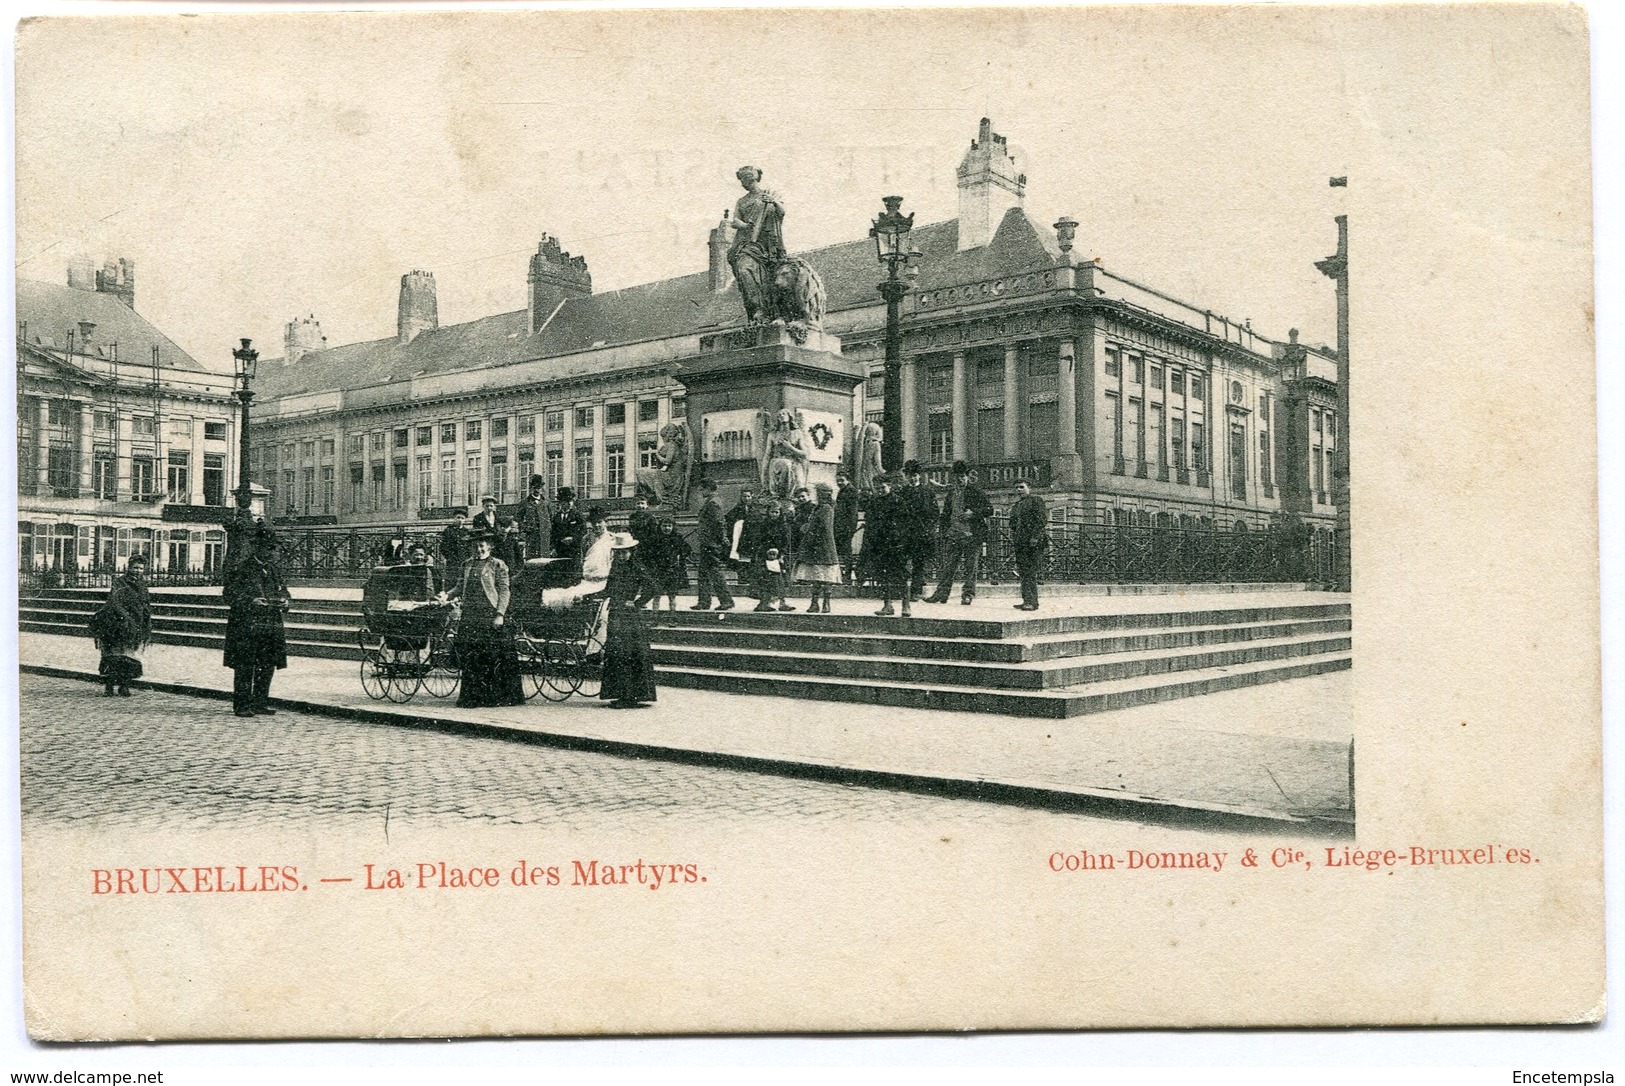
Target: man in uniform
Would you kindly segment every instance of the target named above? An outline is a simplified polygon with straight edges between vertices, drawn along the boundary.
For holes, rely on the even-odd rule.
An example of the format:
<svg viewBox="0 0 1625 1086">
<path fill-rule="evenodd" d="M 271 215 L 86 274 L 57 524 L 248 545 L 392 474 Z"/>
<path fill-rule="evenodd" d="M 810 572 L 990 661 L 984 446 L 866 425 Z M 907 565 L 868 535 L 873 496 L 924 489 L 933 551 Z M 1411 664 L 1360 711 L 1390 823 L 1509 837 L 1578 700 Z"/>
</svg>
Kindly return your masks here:
<svg viewBox="0 0 1625 1086">
<path fill-rule="evenodd" d="M 551 556 L 551 530 L 552 512 L 546 499 L 544 489 L 545 481 L 542 475 L 531 475 L 527 494 L 520 502 L 518 519 L 523 537 L 525 555 L 528 559 Z"/>
<path fill-rule="evenodd" d="M 279 540 L 267 530 L 254 537 L 253 550 L 227 572 L 222 592 L 229 607 L 225 639 L 224 664 L 234 670 L 233 706 L 236 716 L 276 715 L 268 700 L 274 672 L 287 666 L 283 616 L 290 598 L 281 573 Z"/>
<path fill-rule="evenodd" d="M 837 555 L 842 567 L 843 582 L 855 583 L 852 541 L 858 527 L 859 515 L 859 500 L 858 493 L 849 476 L 844 472 L 839 472 L 836 478 L 837 491 L 835 496 L 834 529 Z"/>
<path fill-rule="evenodd" d="M 1039 610 L 1038 591 L 1038 577 L 1047 543 L 1047 512 L 1042 499 L 1033 493 L 1028 482 L 1022 480 L 1016 484 L 1018 499 L 1011 508 L 1009 518 L 1014 555 L 1021 586 L 1022 602 L 1016 605 L 1016 610 L 1033 611 Z"/>
<path fill-rule="evenodd" d="M 698 516 L 696 559 L 698 602 L 689 609 L 704 610 L 710 609 L 713 593 L 718 601 L 716 609 L 720 611 L 731 610 L 736 604 L 726 582 L 723 569 L 730 547 L 724 515 L 716 496 L 717 484 L 708 478 L 700 484 L 702 503 Z"/>
</svg>

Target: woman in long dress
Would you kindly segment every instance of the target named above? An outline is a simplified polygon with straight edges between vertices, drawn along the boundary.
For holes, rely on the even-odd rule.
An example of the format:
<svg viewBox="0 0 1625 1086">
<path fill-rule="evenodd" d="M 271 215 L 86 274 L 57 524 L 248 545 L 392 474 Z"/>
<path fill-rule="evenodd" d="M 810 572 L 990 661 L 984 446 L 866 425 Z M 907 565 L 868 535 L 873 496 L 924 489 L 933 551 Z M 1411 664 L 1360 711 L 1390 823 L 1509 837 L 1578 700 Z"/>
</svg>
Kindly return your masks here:
<svg viewBox="0 0 1625 1086">
<path fill-rule="evenodd" d="M 106 696 L 131 696 L 130 683 L 144 674 L 141 653 L 151 636 L 151 611 L 146 580 L 148 559 L 138 553 L 130 558 L 123 575 L 114 581 L 107 600 L 93 617 L 92 630 L 101 653 L 99 670 L 104 682 Z"/>
<path fill-rule="evenodd" d="M 485 707 L 523 704 L 524 696 L 513 638 L 506 625 L 511 596 L 509 572 L 506 563 L 492 554 L 497 540 L 494 533 L 484 532 L 475 535 L 476 556 L 464 565 L 459 583 L 448 592 L 448 597 L 462 600 L 462 613 L 455 644 L 462 675 L 458 707 Z"/>
<path fill-rule="evenodd" d="M 815 486 L 813 502 L 807 510 L 802 532 L 797 545 L 795 575 L 797 581 L 810 585 L 812 598 L 807 612 L 830 613 L 830 588 L 843 580 L 835 544 L 833 490 L 826 482 Z"/>
<path fill-rule="evenodd" d="M 614 563 L 608 581 L 608 627 L 600 697 L 616 709 L 640 708 L 656 700 L 657 696 L 648 634 L 643 612 L 635 603 L 644 576 L 631 559 L 632 549 L 640 543 L 628 534 L 614 533 L 609 536 Z"/>
</svg>

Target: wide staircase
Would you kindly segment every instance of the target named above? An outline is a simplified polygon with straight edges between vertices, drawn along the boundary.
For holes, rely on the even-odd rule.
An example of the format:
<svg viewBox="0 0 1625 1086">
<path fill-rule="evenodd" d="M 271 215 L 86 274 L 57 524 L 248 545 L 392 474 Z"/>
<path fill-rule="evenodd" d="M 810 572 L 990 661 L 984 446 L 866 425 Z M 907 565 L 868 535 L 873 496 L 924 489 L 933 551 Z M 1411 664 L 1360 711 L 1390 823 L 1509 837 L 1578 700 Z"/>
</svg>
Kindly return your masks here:
<svg viewBox="0 0 1625 1086">
<path fill-rule="evenodd" d="M 1099 613 L 1000 618 L 953 616 L 954 607 L 918 606 L 912 620 L 857 614 L 755 613 L 744 607 L 728 612 L 682 610 L 648 615 L 659 681 L 668 686 L 797 698 L 1036 717 L 1061 718 L 1348 669 L 1351 665 L 1351 617 L 1348 602 L 1300 592 L 1280 591 L 1227 600 L 1224 593 L 1195 592 Z M 297 597 L 287 617 L 288 652 L 295 656 L 359 659 L 360 600 Z M 154 635 L 159 643 L 222 648 L 226 613 L 218 590 L 153 593 Z M 105 594 L 101 589 L 60 589 L 20 600 L 20 626 L 26 631 L 84 636 L 87 620 Z"/>
</svg>

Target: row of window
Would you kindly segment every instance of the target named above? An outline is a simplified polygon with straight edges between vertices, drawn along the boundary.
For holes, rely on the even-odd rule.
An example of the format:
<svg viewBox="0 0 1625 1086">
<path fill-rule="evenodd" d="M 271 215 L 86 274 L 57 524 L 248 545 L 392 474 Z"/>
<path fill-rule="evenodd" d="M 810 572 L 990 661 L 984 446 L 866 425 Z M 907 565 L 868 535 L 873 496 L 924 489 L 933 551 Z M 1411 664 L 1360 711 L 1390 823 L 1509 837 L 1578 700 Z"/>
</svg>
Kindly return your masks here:
<svg viewBox="0 0 1625 1086">
<path fill-rule="evenodd" d="M 1166 393 L 1173 395 L 1185 395 L 1194 400 L 1203 400 L 1205 386 L 1204 377 L 1199 373 L 1187 371 L 1172 364 L 1138 355 L 1128 355 L 1125 375 L 1123 352 L 1117 349 L 1107 348 L 1104 361 L 1105 376 L 1115 378 L 1127 378 L 1127 383 L 1143 386 L 1147 391 L 1164 391 L 1166 377 Z"/>
<path fill-rule="evenodd" d="M 110 446 L 97 446 L 92 453 L 89 493 L 97 499 L 108 501 L 128 500 L 151 501 L 162 497 L 177 503 L 190 503 L 193 461 L 189 451 L 173 450 L 161 460 L 150 452 L 132 454 L 128 460 L 128 490 L 121 493 L 118 456 Z M 57 497 L 80 497 L 83 459 L 77 447 L 54 443 L 47 449 L 44 483 Z M 202 458 L 202 503 L 219 506 L 226 504 L 226 463 L 224 454 L 205 454 Z M 21 479 L 38 478 L 37 450 L 29 444 L 19 442 L 19 475 Z M 158 477 L 160 466 L 164 472 L 164 489 L 159 490 Z"/>
<path fill-rule="evenodd" d="M 58 398 L 47 400 L 45 429 L 63 431 L 66 435 L 77 437 L 84 407 L 79 401 Z M 100 434 L 114 434 L 124 414 L 110 408 L 95 408 L 92 412 L 93 432 Z M 155 437 L 157 432 L 158 416 L 153 414 L 130 414 L 129 418 L 133 435 L 137 437 Z M 229 436 L 228 422 L 223 420 L 204 420 L 204 437 L 205 441 L 226 441 Z M 192 432 L 192 418 L 186 417 L 170 421 L 169 432 L 172 439 L 190 440 Z M 38 413 L 25 404 L 19 412 L 19 432 L 31 432 L 37 427 Z"/>
<path fill-rule="evenodd" d="M 99 525 L 54 524 L 22 522 L 19 526 L 20 557 L 24 568 L 61 570 L 120 569 L 132 555 L 144 555 L 157 570 L 218 572 L 222 567 L 226 537 L 223 529 L 161 529 Z"/>
<path fill-rule="evenodd" d="M 453 420 L 348 436 L 347 451 L 351 456 L 433 446 L 438 435 L 440 445 L 456 445 L 460 426 L 464 444 L 499 443 L 508 441 L 511 427 L 519 441 L 534 440 L 536 415 L 520 415 L 512 417 L 468 419 L 460 422 Z M 549 408 L 542 413 L 544 432 L 549 435 L 563 435 L 567 410 L 574 410 L 574 426 L 577 431 L 590 431 L 594 428 L 597 409 L 594 405 L 572 408 Z M 282 455 L 284 464 L 294 464 L 299 458 L 313 462 L 318 456 L 318 438 L 283 446 Z M 627 402 L 603 404 L 605 426 L 626 425 Z M 659 421 L 659 400 L 639 400 L 637 404 L 637 417 L 640 424 Z M 320 457 L 326 461 L 335 457 L 335 438 L 320 438 Z M 681 399 L 674 402 L 674 411 L 682 411 Z M 262 452 L 255 450 L 256 467 Z"/>
<path fill-rule="evenodd" d="M 523 495 L 531 475 L 537 472 L 533 451 L 526 449 L 511 465 L 507 453 L 492 452 L 488 466 L 482 453 L 466 453 L 460 465 L 457 455 L 442 455 L 436 472 L 433 456 L 418 455 L 410 473 L 408 461 L 351 463 L 344 511 L 350 513 L 406 512 L 417 508 L 471 506 L 488 494 L 506 505 Z M 601 480 L 593 446 L 576 447 L 571 478 L 567 479 L 564 449 L 545 449 L 542 471 L 550 495 L 568 484 L 584 495 L 617 496 L 631 492 L 625 446 L 620 442 L 605 444 Z M 331 515 L 339 512 L 335 467 L 327 465 L 282 470 L 279 489 L 273 485 L 272 508 L 293 515 Z M 638 441 L 639 465 L 652 468 L 658 443 L 653 437 Z"/>
</svg>

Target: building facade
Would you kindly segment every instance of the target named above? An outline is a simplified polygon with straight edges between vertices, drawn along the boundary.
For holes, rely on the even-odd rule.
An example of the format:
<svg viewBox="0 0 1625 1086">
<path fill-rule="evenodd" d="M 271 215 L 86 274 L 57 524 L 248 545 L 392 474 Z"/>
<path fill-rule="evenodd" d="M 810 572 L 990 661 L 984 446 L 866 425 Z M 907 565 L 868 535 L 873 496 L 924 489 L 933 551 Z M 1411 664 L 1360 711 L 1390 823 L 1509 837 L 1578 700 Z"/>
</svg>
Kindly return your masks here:
<svg viewBox="0 0 1625 1086">
<path fill-rule="evenodd" d="M 84 260 L 69 266 L 69 286 L 20 279 L 17 294 L 19 541 L 20 569 L 27 575 L 104 573 L 119 569 L 132 554 L 146 554 L 156 570 L 179 574 L 218 572 L 225 552 L 224 522 L 235 481 L 237 426 L 231 374 L 205 368 L 134 311 L 134 264 L 121 258 L 96 271 Z"/>
<path fill-rule="evenodd" d="M 1028 177 L 1017 156 L 984 119 L 958 170 L 959 216 L 913 230 L 911 243 L 922 252 L 919 279 L 904 301 L 903 424 L 906 454 L 941 476 L 957 458 L 972 464 L 996 497 L 1024 479 L 1047 491 L 1055 518 L 1084 523 L 1255 529 L 1288 515 L 1329 528 L 1329 466 L 1337 438 L 1334 358 L 1329 350 L 1268 338 L 1250 327 L 1073 256 L 1076 221 L 1041 226 L 1022 209 Z M 289 323 L 283 359 L 261 362 L 251 464 L 282 523 L 376 525 L 438 520 L 488 494 L 514 502 L 534 472 L 591 500 L 630 497 L 634 467 L 650 463 L 663 425 L 686 414 L 679 372 L 745 322 L 726 262 L 728 223 L 711 230 L 707 271 L 612 292 L 594 293 L 586 261 L 546 235 L 529 263 L 526 309 L 443 328 L 438 323 L 433 272 L 415 270 L 402 277 L 396 337 L 328 349 L 313 316 Z M 866 239 L 797 254 L 819 271 L 828 296 L 825 326 L 870 373 L 854 399 L 852 432 L 882 417 L 884 321 L 873 243 Z M 729 459 L 736 451 L 698 449 L 700 461 Z"/>
</svg>

